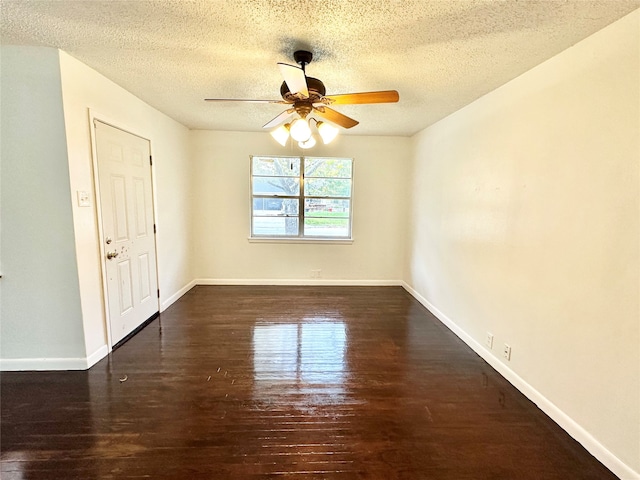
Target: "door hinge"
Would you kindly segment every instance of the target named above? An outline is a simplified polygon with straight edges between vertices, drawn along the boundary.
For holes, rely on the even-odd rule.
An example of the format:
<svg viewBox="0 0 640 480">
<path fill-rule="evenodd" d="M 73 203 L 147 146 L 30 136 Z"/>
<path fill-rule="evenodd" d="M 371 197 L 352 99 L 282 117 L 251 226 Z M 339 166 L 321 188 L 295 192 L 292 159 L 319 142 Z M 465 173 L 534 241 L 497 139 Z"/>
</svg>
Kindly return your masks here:
<svg viewBox="0 0 640 480">
<path fill-rule="evenodd" d="M 154 224 L 153 227 L 153 233 L 155 234 L 157 233 L 156 224 Z"/>
<path fill-rule="evenodd" d="M 153 165 L 152 156 L 150 155 L 149 157 L 150 161 L 150 165 Z"/>
<path fill-rule="evenodd" d="M 157 293 L 158 299 L 160 296 L 160 291 L 161 290 L 157 289 Z"/>
</svg>

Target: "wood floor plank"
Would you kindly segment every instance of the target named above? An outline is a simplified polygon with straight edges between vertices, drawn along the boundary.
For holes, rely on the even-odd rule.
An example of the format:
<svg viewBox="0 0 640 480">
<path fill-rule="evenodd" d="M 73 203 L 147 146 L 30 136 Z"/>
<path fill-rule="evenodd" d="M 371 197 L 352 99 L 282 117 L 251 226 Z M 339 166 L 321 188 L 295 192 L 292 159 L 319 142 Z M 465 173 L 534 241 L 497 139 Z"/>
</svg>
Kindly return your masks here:
<svg viewBox="0 0 640 480">
<path fill-rule="evenodd" d="M 400 287 L 341 287 L 197 286 L 143 330 L 87 372 L 8 372 L 1 375 L 0 469 L 3 479 L 173 479 L 412 479 L 611 479 L 616 477 L 508 383 Z"/>
</svg>

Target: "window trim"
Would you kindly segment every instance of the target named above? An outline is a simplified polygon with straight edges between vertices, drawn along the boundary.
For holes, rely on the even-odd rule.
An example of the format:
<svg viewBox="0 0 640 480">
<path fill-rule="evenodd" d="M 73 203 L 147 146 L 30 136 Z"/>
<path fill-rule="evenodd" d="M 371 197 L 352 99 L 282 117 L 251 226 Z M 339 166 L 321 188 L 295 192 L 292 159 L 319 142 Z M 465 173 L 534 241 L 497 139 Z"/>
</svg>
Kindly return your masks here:
<svg viewBox="0 0 640 480">
<path fill-rule="evenodd" d="M 354 181 L 355 159 L 350 157 L 311 156 L 297 155 L 250 155 L 250 230 L 248 238 L 250 243 L 298 243 L 349 244 L 353 243 L 353 218 L 354 196 Z M 292 176 L 290 178 L 299 178 L 300 188 L 298 195 L 253 195 L 254 178 L 253 169 L 253 161 L 255 157 L 260 158 L 289 159 L 296 158 L 300 163 L 300 172 L 298 177 Z M 315 195 L 311 196 L 305 196 L 305 178 L 304 165 L 305 159 L 339 159 L 351 161 L 351 177 L 310 177 L 313 178 L 350 179 L 350 197 L 324 197 Z M 348 236 L 320 236 L 304 235 L 304 211 L 305 199 L 314 198 L 338 200 L 349 200 Z M 253 202 L 255 198 L 265 198 L 294 199 L 298 201 L 298 235 L 254 235 L 254 217 Z M 282 219 L 286 216 L 277 216 Z"/>
<path fill-rule="evenodd" d="M 348 238 L 330 237 L 296 237 L 288 236 L 290 237 L 281 236 L 277 237 L 269 236 L 259 236 L 257 237 L 247 237 L 248 243 L 275 243 L 284 244 L 288 243 L 293 244 L 333 244 L 340 245 L 351 244 L 355 241 L 353 238 L 347 239 Z"/>
</svg>

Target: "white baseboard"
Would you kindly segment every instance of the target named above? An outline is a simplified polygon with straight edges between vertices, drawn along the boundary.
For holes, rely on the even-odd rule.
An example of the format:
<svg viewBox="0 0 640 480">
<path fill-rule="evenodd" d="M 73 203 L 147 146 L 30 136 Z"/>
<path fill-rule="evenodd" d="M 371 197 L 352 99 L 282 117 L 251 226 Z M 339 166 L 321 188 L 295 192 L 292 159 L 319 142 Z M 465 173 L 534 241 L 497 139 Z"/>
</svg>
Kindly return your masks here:
<svg viewBox="0 0 640 480">
<path fill-rule="evenodd" d="M 426 308 L 448 328 L 463 341 L 501 375 L 530 400 L 535 403 L 538 407 L 596 458 L 616 475 L 624 480 L 633 480 L 640 479 L 640 474 L 623 462 L 598 441 L 586 430 L 531 385 L 524 380 L 506 365 L 493 355 L 481 344 L 471 337 L 452 320 L 405 282 L 401 282 L 404 289 Z"/>
<path fill-rule="evenodd" d="M 107 345 L 103 345 L 86 358 L 79 357 L 75 358 L 27 358 L 5 359 L 0 359 L 0 371 L 61 371 L 86 370 L 108 355 L 109 351 Z"/>
<path fill-rule="evenodd" d="M 0 371 L 28 371 L 83 370 L 87 370 L 87 358 L 31 358 L 9 359 L 0 359 Z"/>
<path fill-rule="evenodd" d="M 109 347 L 105 344 L 99 348 L 94 352 L 86 358 L 86 369 L 90 368 L 98 362 L 109 354 Z"/>
<path fill-rule="evenodd" d="M 161 303 L 160 312 L 164 311 L 190 290 L 192 288 L 197 284 L 196 280 L 193 280 L 187 284 L 175 293 Z"/>
<path fill-rule="evenodd" d="M 196 285 L 268 285 L 291 286 L 402 286 L 403 282 L 399 280 L 362 280 L 340 279 L 223 279 L 201 278 L 194 281 Z"/>
</svg>

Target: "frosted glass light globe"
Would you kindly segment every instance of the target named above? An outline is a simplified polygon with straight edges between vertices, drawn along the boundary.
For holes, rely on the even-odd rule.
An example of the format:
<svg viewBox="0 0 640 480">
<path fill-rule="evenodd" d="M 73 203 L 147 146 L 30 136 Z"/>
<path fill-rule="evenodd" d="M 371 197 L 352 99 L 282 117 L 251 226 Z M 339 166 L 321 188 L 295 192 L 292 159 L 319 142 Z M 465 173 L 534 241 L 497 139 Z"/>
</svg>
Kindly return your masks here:
<svg viewBox="0 0 640 480">
<path fill-rule="evenodd" d="M 275 140 L 284 147 L 289 137 L 289 124 L 279 126 L 275 131 L 269 132 Z"/>
<path fill-rule="evenodd" d="M 317 122 L 317 126 L 319 134 L 322 138 L 324 144 L 330 143 L 337 135 L 339 131 L 336 127 L 327 123 L 320 121 L 322 122 Z"/>
<path fill-rule="evenodd" d="M 301 142 L 298 143 L 299 147 L 304 149 L 308 149 L 313 147 L 314 145 L 315 147 L 316 141 L 315 139 L 312 135 L 307 141 Z"/>
<path fill-rule="evenodd" d="M 301 118 L 300 118 L 293 121 L 290 128 L 290 134 L 293 139 L 299 142 L 304 142 L 308 140 L 311 136 L 311 130 L 306 120 Z"/>
</svg>

